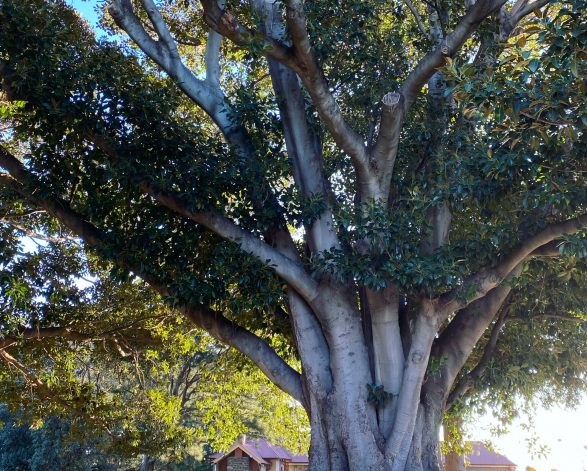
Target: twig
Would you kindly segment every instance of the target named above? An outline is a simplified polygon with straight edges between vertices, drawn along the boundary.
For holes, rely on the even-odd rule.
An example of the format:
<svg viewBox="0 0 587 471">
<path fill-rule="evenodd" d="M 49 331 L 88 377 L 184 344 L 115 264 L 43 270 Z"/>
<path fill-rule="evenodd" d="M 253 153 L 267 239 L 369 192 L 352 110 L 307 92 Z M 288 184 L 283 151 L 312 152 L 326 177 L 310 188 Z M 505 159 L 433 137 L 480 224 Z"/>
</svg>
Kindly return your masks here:
<svg viewBox="0 0 587 471">
<path fill-rule="evenodd" d="M 419 14 L 415 8 L 411 0 L 404 0 L 406 4 L 412 13 L 414 17 L 417 24 L 418 28 L 427 39 L 430 40 L 430 37 L 423 23 Z"/>
</svg>

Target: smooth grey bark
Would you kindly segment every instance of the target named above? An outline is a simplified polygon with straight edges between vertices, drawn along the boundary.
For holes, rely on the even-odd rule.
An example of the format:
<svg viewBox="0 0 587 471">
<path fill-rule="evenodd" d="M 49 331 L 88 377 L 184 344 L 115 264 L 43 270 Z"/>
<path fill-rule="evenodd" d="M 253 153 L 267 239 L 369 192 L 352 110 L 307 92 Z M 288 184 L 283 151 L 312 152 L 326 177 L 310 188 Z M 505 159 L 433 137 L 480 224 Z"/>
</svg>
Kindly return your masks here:
<svg viewBox="0 0 587 471">
<path fill-rule="evenodd" d="M 287 152 L 292 164 L 292 172 L 297 186 L 302 194 L 309 197 L 320 196 L 324 203 L 324 210 L 311 225 L 306 225 L 307 241 L 312 254 L 339 247 L 339 243 L 333 219 L 322 162 L 323 162 L 321 144 L 316 133 L 311 128 L 307 119 L 305 102 L 302 89 L 297 74 L 273 58 L 268 57 L 268 64 L 274 92 L 277 99 L 286 143 Z M 254 0 L 253 4 L 260 17 L 264 19 L 265 35 L 277 40 L 286 41 L 286 28 L 281 15 L 281 3 L 274 0 Z"/>
<path fill-rule="evenodd" d="M 393 471 L 404 469 L 415 425 L 420 397 L 420 393 L 428 363 L 431 346 L 439 326 L 439 320 L 432 303 L 423 299 L 417 319 L 409 353 L 407 357 L 399 396 L 396 416 L 391 435 L 386 444 L 386 455 L 393 460 Z"/>
<path fill-rule="evenodd" d="M 395 417 L 397 402 L 401 388 L 405 361 L 402 343 L 399 320 L 399 293 L 392 287 L 388 287 L 378 293 L 367 289 L 367 299 L 370 309 L 372 334 L 375 383 L 383 386 L 385 392 L 391 394 L 392 398 L 381 405 L 378 410 L 379 429 L 385 438 L 390 436 Z"/>
<path fill-rule="evenodd" d="M 455 317 L 438 338 L 433 348 L 433 355 L 438 361 L 442 360 L 443 365 L 440 377 L 445 394 L 448 394 L 453 383 L 481 337 L 493 320 L 512 289 L 509 281 L 495 288 L 483 299 L 473 302 L 466 308 L 458 312 Z M 516 270 L 514 276 L 518 274 Z"/>
</svg>

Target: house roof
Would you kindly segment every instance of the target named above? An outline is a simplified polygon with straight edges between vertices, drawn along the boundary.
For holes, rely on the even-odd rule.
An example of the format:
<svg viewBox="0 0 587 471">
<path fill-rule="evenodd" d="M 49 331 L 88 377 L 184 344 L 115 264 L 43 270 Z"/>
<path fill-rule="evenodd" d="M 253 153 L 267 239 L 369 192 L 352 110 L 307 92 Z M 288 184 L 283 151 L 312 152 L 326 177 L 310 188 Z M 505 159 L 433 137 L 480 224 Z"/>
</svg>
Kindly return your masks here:
<svg viewBox="0 0 587 471">
<path fill-rule="evenodd" d="M 283 447 L 272 444 L 264 439 L 252 439 L 248 438 L 243 441 L 238 441 L 233 444 L 226 453 L 216 453 L 210 457 L 213 463 L 219 462 L 227 455 L 239 448 L 256 461 L 261 464 L 270 464 L 265 460 L 272 459 L 280 459 L 292 461 L 294 463 L 308 463 L 308 458 L 303 455 L 294 455 Z"/>
<path fill-rule="evenodd" d="M 307 457 L 304 455 L 294 455 L 292 458 L 292 463 L 305 464 L 309 463 L 308 457 Z"/>
<path fill-rule="evenodd" d="M 491 451 L 481 442 L 470 442 L 473 449 L 473 451 L 467 455 L 467 461 L 469 465 L 478 466 L 515 466 L 515 464 L 503 455 Z"/>
</svg>

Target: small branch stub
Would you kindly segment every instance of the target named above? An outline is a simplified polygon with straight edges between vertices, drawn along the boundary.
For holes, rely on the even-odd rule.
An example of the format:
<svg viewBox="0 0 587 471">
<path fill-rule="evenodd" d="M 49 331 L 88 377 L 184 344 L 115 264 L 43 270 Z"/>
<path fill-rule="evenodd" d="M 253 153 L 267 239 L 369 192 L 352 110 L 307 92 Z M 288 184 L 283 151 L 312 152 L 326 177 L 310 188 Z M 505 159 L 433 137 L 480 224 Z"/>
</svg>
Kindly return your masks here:
<svg viewBox="0 0 587 471">
<path fill-rule="evenodd" d="M 445 40 L 443 40 L 440 46 L 440 50 L 443 56 L 449 56 L 450 52 L 448 45 Z"/>
<path fill-rule="evenodd" d="M 382 104 L 387 107 L 394 107 L 398 105 L 401 99 L 401 94 L 397 92 L 388 92 L 382 99 Z"/>
</svg>

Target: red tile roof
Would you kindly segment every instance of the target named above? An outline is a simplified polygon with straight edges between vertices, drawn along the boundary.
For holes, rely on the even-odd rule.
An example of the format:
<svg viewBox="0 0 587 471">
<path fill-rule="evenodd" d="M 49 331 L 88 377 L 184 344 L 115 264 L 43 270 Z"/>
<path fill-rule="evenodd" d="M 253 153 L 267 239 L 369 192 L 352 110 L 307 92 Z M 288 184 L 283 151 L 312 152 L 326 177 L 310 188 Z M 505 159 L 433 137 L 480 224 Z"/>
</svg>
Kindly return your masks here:
<svg viewBox="0 0 587 471">
<path fill-rule="evenodd" d="M 470 442 L 473 448 L 473 451 L 467 455 L 467 461 L 470 465 L 477 466 L 515 466 L 515 464 L 506 457 L 500 454 L 491 451 L 481 442 Z"/>
<path fill-rule="evenodd" d="M 227 453 L 216 453 L 210 456 L 210 458 L 213 462 L 217 462 L 221 458 L 227 454 L 231 453 L 235 448 L 240 448 L 246 453 L 257 461 L 262 462 L 261 460 L 274 459 L 290 460 L 294 463 L 308 463 L 308 458 L 303 455 L 294 455 L 283 447 L 271 444 L 266 439 L 255 439 L 247 438 L 243 443 L 238 441 L 233 444 Z"/>
<path fill-rule="evenodd" d="M 308 457 L 304 455 L 294 455 L 292 458 L 292 463 L 306 464 L 309 463 Z"/>
</svg>

